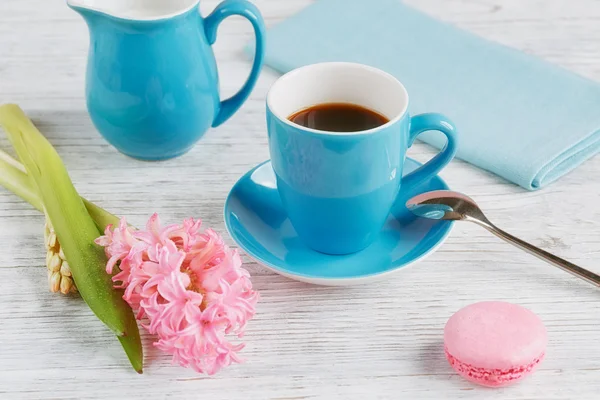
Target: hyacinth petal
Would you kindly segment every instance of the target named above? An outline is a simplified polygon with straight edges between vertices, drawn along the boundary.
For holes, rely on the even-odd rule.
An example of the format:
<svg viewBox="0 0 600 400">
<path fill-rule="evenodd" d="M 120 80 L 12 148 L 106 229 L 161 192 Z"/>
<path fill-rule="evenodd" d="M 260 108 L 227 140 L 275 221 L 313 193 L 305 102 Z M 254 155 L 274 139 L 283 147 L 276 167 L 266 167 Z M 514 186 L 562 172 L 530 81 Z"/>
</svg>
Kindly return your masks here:
<svg viewBox="0 0 600 400">
<path fill-rule="evenodd" d="M 100 246 L 105 247 L 109 245 L 112 239 L 108 236 L 101 236 L 94 240 L 94 244 L 95 243 Z M 108 230 L 108 227 L 107 228 Z"/>
<path fill-rule="evenodd" d="M 146 225 L 146 231 L 149 232 L 154 233 L 158 233 L 160 228 L 160 219 L 158 214 L 154 213 L 149 219 Z"/>
<path fill-rule="evenodd" d="M 185 276 L 189 282 L 189 277 L 183 273 L 174 271 L 168 276 L 164 279 L 159 282 L 157 286 L 157 291 L 163 299 L 167 302 L 172 302 L 176 304 L 185 301 L 187 291 L 184 284 L 184 280 L 181 275 Z"/>
<path fill-rule="evenodd" d="M 106 273 L 112 275 L 113 271 L 114 268 L 116 264 L 121 258 L 121 256 L 119 255 L 115 255 L 110 257 L 106 265 Z"/>
<path fill-rule="evenodd" d="M 124 298 L 135 310 L 142 326 L 152 334 L 158 335 L 154 345 L 172 356 L 172 363 L 191 368 L 200 373 L 213 374 L 232 363 L 243 362 L 237 353 L 243 349 L 244 343 L 235 344 L 229 341 L 228 335 L 243 336 L 246 323 L 254 316 L 258 293 L 253 291 L 249 273 L 242 266 L 242 261 L 237 250 L 228 248 L 219 234 L 210 228 L 201 233 L 202 220 L 186 219 L 180 224 L 174 224 L 161 227 L 158 214 L 153 214 L 148 221 L 145 230 L 137 231 L 127 226 L 123 218 L 118 227 L 109 229 L 95 242 L 104 247 L 110 262 L 110 271 L 119 264 L 119 271 L 113 278 L 116 287 L 125 288 Z"/>
</svg>

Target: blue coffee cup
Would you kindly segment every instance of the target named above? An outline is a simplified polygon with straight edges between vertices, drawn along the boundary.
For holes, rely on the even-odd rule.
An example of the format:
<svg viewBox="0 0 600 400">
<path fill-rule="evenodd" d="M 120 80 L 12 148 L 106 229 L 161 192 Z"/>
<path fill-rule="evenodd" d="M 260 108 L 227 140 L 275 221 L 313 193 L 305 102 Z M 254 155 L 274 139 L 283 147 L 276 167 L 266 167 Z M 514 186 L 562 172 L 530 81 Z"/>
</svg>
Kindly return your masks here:
<svg viewBox="0 0 600 400">
<path fill-rule="evenodd" d="M 381 70 L 365 65 L 341 62 L 313 64 L 296 69 L 279 78 L 270 89 L 267 98 L 267 121 L 270 155 L 282 203 L 295 230 L 307 246 L 319 252 L 338 255 L 354 253 L 367 247 L 377 238 L 398 195 L 414 191 L 418 184 L 434 176 L 452 160 L 456 152 L 457 136 L 456 129 L 450 120 L 441 114 L 429 113 L 411 117 L 408 112 L 409 97 L 406 89 L 395 77 Z M 348 103 L 364 107 L 385 116 L 390 121 L 373 129 L 355 132 L 328 132 L 304 127 L 289 120 L 290 115 L 309 107 L 327 103 Z M 407 150 L 419 134 L 432 130 L 441 131 L 447 138 L 447 145 L 431 160 L 403 178 L 403 167 Z"/>
</svg>

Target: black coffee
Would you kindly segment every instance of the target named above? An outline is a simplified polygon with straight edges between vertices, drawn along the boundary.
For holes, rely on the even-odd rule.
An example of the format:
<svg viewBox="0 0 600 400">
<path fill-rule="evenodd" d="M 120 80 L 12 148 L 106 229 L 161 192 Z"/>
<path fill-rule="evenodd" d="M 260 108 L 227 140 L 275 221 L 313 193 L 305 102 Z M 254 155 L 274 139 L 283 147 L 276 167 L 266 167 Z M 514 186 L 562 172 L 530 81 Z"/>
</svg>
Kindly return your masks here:
<svg viewBox="0 0 600 400">
<path fill-rule="evenodd" d="M 336 132 L 353 132 L 367 130 L 386 124 L 389 120 L 378 113 L 358 105 L 346 103 L 325 103 L 310 107 L 296 112 L 288 117 L 289 120 L 301 126 L 318 130 Z"/>
</svg>

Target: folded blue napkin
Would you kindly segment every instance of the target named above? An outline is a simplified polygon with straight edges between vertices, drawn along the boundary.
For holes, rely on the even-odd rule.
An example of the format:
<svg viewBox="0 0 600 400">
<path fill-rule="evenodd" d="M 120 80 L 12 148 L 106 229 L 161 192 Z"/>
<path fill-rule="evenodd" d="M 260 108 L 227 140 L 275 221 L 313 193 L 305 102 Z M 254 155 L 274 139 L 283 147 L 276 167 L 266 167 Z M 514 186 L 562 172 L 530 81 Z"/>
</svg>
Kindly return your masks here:
<svg viewBox="0 0 600 400">
<path fill-rule="evenodd" d="M 266 64 L 282 73 L 306 64 L 328 61 L 349 61 L 372 65 L 396 76 L 406 87 L 409 93 L 411 114 L 440 111 L 456 123 L 460 135 L 459 158 L 503 177 L 529 190 L 542 188 L 573 169 L 600 150 L 600 84 L 521 52 L 486 40 L 434 19 L 403 4 L 398 0 L 320 0 L 267 31 Z M 418 138 L 437 147 L 443 146 L 442 135 L 427 133 Z"/>
</svg>

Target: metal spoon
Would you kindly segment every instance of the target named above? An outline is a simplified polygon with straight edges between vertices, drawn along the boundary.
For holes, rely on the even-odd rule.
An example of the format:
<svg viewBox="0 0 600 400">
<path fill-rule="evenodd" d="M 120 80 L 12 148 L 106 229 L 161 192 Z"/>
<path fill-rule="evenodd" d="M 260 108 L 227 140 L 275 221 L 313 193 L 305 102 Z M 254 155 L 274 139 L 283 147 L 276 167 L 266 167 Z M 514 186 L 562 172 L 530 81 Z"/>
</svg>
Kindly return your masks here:
<svg viewBox="0 0 600 400">
<path fill-rule="evenodd" d="M 442 190 L 423 193 L 410 199 L 406 204 L 407 208 L 415 215 L 426 218 L 443 220 L 467 221 L 476 223 L 502 239 L 541 259 L 594 285 L 600 286 L 600 276 L 594 273 L 547 252 L 505 232 L 492 224 L 477 205 L 473 199 L 461 193 L 451 191 Z"/>
</svg>

